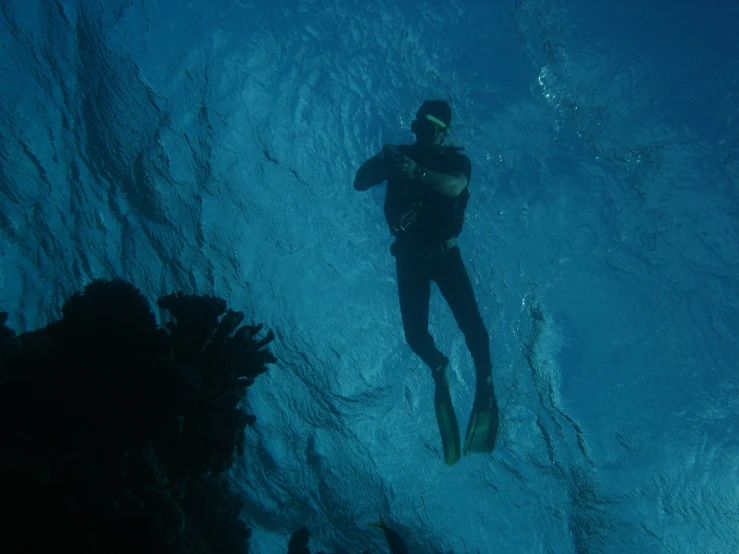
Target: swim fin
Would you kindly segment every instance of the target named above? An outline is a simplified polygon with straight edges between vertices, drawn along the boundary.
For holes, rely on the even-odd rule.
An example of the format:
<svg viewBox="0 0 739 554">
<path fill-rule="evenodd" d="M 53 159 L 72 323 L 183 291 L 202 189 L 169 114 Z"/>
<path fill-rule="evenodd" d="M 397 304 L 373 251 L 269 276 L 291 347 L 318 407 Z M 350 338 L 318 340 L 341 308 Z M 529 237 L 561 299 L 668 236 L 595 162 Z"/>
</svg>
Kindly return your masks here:
<svg viewBox="0 0 739 554">
<path fill-rule="evenodd" d="M 499 424 L 499 412 L 492 385 L 491 377 L 486 388 L 477 392 L 466 434 L 463 451 L 465 456 L 474 453 L 491 453 L 495 445 Z"/>
<path fill-rule="evenodd" d="M 461 453 L 459 426 L 456 418 L 449 389 L 448 377 L 449 363 L 447 362 L 433 372 L 435 387 L 435 395 L 434 402 L 438 426 L 441 436 L 445 462 L 449 466 L 454 465 L 460 458 L 460 451 Z"/>
</svg>

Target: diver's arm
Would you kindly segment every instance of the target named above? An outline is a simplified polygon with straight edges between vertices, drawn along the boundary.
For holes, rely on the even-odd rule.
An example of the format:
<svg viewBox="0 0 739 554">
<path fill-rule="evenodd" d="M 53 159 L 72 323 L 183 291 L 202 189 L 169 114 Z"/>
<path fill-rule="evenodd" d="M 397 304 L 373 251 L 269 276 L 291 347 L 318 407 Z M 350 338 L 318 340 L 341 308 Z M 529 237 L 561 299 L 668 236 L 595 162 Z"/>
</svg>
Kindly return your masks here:
<svg viewBox="0 0 739 554">
<path fill-rule="evenodd" d="M 440 173 L 418 166 L 416 172 L 416 178 L 422 183 L 432 188 L 444 196 L 453 197 L 457 196 L 467 187 L 468 183 L 467 177 L 461 172 L 455 172 L 451 174 Z"/>
<path fill-rule="evenodd" d="M 364 191 L 387 180 L 387 168 L 386 161 L 382 153 L 380 153 L 367 160 L 359 169 L 356 174 L 353 186 L 355 190 Z"/>
</svg>

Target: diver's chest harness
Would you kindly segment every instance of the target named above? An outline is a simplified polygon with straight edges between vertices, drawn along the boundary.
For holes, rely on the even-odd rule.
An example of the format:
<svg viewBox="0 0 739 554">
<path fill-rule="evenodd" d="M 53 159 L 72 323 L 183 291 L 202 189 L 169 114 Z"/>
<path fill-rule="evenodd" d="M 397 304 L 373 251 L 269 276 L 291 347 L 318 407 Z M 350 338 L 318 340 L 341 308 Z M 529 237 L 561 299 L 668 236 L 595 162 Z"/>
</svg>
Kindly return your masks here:
<svg viewBox="0 0 739 554">
<path fill-rule="evenodd" d="M 396 234 L 400 234 L 406 231 L 409 227 L 415 223 L 423 206 L 423 202 L 420 201 L 413 203 L 409 209 L 399 217 L 397 223 L 392 225 L 392 229 Z"/>
<path fill-rule="evenodd" d="M 394 255 L 398 250 L 403 249 L 406 243 L 407 231 L 417 223 L 423 211 L 430 208 L 434 211 L 433 205 L 435 201 L 431 202 L 431 206 L 421 200 L 414 200 L 408 207 L 399 210 L 393 221 L 389 222 L 396 239 L 391 251 Z M 429 257 L 443 256 L 457 244 L 458 231 L 454 237 L 437 244 L 425 245 L 416 245 L 416 250 L 426 251 Z M 459 197 L 451 201 L 448 209 L 454 212 L 460 209 L 464 210 L 466 203 Z M 450 153 L 456 153 L 464 149 L 460 147 L 442 147 L 438 154 L 442 157 Z M 426 165 L 426 160 L 419 160 L 420 165 Z M 395 148 L 396 156 L 401 155 Z"/>
</svg>

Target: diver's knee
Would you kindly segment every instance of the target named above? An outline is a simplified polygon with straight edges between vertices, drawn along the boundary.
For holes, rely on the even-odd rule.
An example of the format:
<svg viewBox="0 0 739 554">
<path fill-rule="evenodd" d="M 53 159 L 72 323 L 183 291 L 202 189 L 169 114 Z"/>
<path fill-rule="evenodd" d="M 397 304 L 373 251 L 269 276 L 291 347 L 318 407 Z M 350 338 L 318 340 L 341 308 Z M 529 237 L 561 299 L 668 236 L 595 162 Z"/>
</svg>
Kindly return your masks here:
<svg viewBox="0 0 739 554">
<path fill-rule="evenodd" d="M 460 329 L 466 337 L 477 337 L 475 338 L 490 337 L 481 317 L 474 317 L 460 325 Z"/>
<path fill-rule="evenodd" d="M 426 332 L 417 330 L 405 330 L 405 339 L 411 350 L 416 351 L 423 348 L 430 338 L 430 335 L 427 330 Z"/>
</svg>

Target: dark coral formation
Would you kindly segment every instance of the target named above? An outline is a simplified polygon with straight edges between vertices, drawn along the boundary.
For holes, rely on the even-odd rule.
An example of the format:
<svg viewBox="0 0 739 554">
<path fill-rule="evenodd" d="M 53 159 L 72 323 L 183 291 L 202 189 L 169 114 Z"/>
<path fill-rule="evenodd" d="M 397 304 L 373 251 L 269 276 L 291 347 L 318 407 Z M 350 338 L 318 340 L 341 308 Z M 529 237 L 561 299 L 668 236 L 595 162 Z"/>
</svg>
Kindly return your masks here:
<svg viewBox="0 0 739 554">
<path fill-rule="evenodd" d="M 228 309 L 220 298 L 173 294 L 158 300 L 159 307 L 169 312 L 174 319 L 162 330 L 142 293 L 126 282 L 97 280 L 65 302 L 62 319 L 40 330 L 17 336 L 5 326 L 8 314 L 0 313 L 0 491 L 0 508 L 4 514 L 5 545 L 20 545 L 22 551 L 133 552 L 246 553 L 249 531 L 240 519 L 242 505 L 224 476 L 242 450 L 245 426 L 254 424 L 255 418 L 244 413 L 241 401 L 247 389 L 275 358 L 265 347 L 274 339 L 271 332 L 259 340 L 260 326 L 241 325 L 245 315 Z"/>
</svg>

